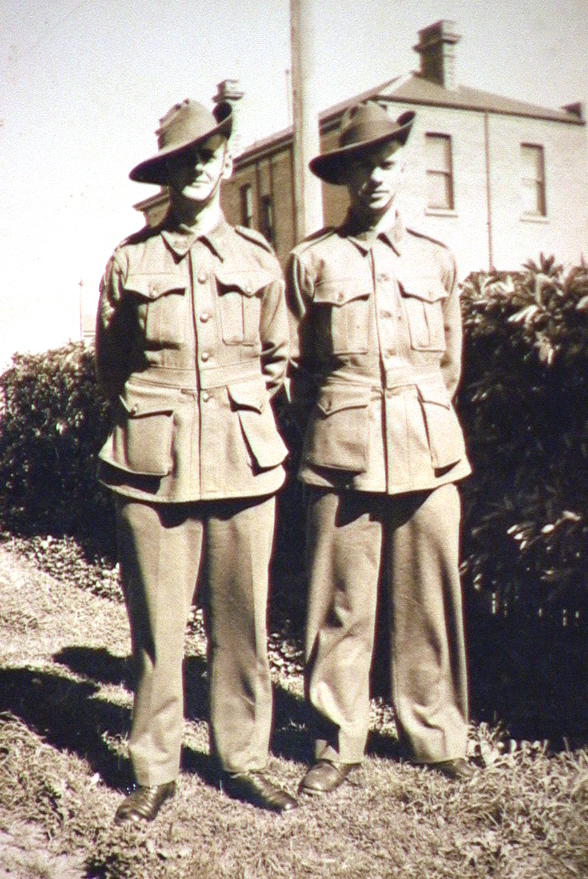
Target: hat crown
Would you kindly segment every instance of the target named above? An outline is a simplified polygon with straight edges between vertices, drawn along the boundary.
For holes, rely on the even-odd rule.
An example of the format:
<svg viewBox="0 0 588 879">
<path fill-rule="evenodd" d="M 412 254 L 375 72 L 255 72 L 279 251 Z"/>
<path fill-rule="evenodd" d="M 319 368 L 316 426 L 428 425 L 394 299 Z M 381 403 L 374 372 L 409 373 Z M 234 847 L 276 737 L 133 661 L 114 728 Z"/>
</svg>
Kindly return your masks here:
<svg viewBox="0 0 588 879">
<path fill-rule="evenodd" d="M 339 139 L 339 147 L 345 147 L 363 143 L 393 134 L 401 128 L 397 122 L 391 119 L 386 110 L 374 101 L 368 101 L 347 110 L 342 121 Z"/>
<path fill-rule="evenodd" d="M 158 140 L 158 146 L 160 150 L 166 148 L 182 145 L 200 139 L 217 126 L 217 121 L 211 111 L 201 104 L 195 101 L 187 99 L 175 105 L 160 119 L 160 126 L 156 133 Z"/>
</svg>

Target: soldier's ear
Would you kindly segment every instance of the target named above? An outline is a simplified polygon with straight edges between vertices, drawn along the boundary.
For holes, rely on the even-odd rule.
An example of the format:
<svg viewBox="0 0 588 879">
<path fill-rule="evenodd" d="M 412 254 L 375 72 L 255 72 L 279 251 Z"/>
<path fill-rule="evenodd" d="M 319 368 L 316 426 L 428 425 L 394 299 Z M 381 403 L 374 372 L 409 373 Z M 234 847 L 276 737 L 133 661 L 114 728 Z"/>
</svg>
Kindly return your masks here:
<svg viewBox="0 0 588 879">
<path fill-rule="evenodd" d="M 224 158 L 222 172 L 221 176 L 223 180 L 228 180 L 232 176 L 233 168 L 233 158 L 227 143 Z"/>
</svg>

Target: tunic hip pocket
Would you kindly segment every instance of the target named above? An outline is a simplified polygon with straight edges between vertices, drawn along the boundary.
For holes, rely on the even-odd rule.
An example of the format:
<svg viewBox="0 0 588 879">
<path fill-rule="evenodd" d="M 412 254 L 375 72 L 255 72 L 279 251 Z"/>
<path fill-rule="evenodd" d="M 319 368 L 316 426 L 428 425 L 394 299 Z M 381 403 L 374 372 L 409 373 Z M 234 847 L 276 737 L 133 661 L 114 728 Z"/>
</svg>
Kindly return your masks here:
<svg viewBox="0 0 588 879">
<path fill-rule="evenodd" d="M 258 470 L 267 470 L 278 466 L 287 458 L 288 450 L 278 431 L 265 383 L 261 377 L 229 385 L 228 390 L 231 407 L 237 413 L 242 434 L 251 458 Z"/>
<path fill-rule="evenodd" d="M 306 433 L 302 457 L 304 462 L 316 466 L 354 472 L 364 472 L 368 468 L 369 408 L 370 388 L 343 387 L 322 389 L 310 419 Z"/>
<path fill-rule="evenodd" d="M 111 435 L 100 453 L 100 458 L 113 466 L 136 474 L 162 477 L 171 473 L 173 466 L 173 407 L 170 402 L 169 389 L 148 386 L 127 382 L 124 393 L 119 398 L 121 404 L 118 418 Z"/>
<path fill-rule="evenodd" d="M 418 385 L 419 398 L 423 410 L 433 469 L 440 470 L 450 467 L 463 459 L 466 454 L 463 433 L 447 391 L 443 385 L 422 383 Z"/>
</svg>

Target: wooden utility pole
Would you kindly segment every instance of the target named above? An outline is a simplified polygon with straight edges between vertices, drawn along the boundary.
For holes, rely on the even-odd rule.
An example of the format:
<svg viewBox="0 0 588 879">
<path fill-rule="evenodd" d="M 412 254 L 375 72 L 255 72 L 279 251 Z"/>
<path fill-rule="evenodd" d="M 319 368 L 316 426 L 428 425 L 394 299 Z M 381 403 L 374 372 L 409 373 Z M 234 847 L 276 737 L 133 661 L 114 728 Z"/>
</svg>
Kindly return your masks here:
<svg viewBox="0 0 588 879">
<path fill-rule="evenodd" d="M 312 175 L 308 168 L 309 160 L 320 152 L 318 109 L 313 78 L 313 23 L 312 0 L 290 0 L 291 30 L 293 141 L 294 208 L 296 241 L 300 240 L 323 225 L 322 190 L 320 180 Z"/>
</svg>

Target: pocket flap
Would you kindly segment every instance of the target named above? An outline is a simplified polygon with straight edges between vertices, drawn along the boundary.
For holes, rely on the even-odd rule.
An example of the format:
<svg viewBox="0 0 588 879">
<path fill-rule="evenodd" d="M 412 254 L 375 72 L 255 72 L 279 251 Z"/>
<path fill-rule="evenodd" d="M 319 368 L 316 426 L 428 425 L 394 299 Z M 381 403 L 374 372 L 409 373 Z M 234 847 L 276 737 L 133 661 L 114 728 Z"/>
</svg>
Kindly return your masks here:
<svg viewBox="0 0 588 879">
<path fill-rule="evenodd" d="M 420 398 L 425 403 L 433 403 L 442 406 L 447 409 L 451 409 L 451 402 L 448 391 L 442 383 L 429 383 L 424 382 L 416 384 Z"/>
<path fill-rule="evenodd" d="M 327 416 L 342 410 L 366 407 L 369 403 L 371 392 L 370 387 L 358 386 L 329 387 L 321 389 L 317 401 L 318 408 Z"/>
<path fill-rule="evenodd" d="M 251 409 L 261 413 L 264 409 L 268 400 L 268 393 L 265 384 L 261 378 L 232 384 L 228 386 L 229 397 L 235 409 Z"/>
<path fill-rule="evenodd" d="M 448 297 L 448 292 L 442 283 L 438 278 L 411 278 L 407 277 L 403 280 L 399 276 L 398 281 L 403 296 L 417 298 L 423 301 L 430 302 L 436 302 L 444 299 Z"/>
<path fill-rule="evenodd" d="M 220 295 L 230 291 L 236 291 L 241 293 L 246 296 L 253 296 L 260 290 L 275 280 L 275 275 L 270 272 L 259 267 L 253 270 L 228 268 L 222 265 L 215 268 L 215 275 L 218 287 L 218 291 Z"/>
<path fill-rule="evenodd" d="M 131 418 L 136 418 L 149 415 L 169 413 L 173 412 L 173 404 L 170 398 L 170 390 L 163 387 L 142 385 L 128 382 L 119 398 L 123 407 Z"/>
<path fill-rule="evenodd" d="M 186 287 L 186 282 L 173 273 L 143 274 L 134 273 L 128 276 L 124 285 L 124 289 L 130 292 L 135 293 L 149 300 L 154 300 L 163 295 L 173 292 L 184 294 Z"/>
<path fill-rule="evenodd" d="M 365 284 L 349 279 L 341 279 L 343 280 L 319 282 L 314 289 L 313 301 L 318 304 L 324 304 L 336 306 L 340 306 L 345 304 L 350 301 L 357 299 L 367 299 L 371 292 L 366 288 Z"/>
</svg>

